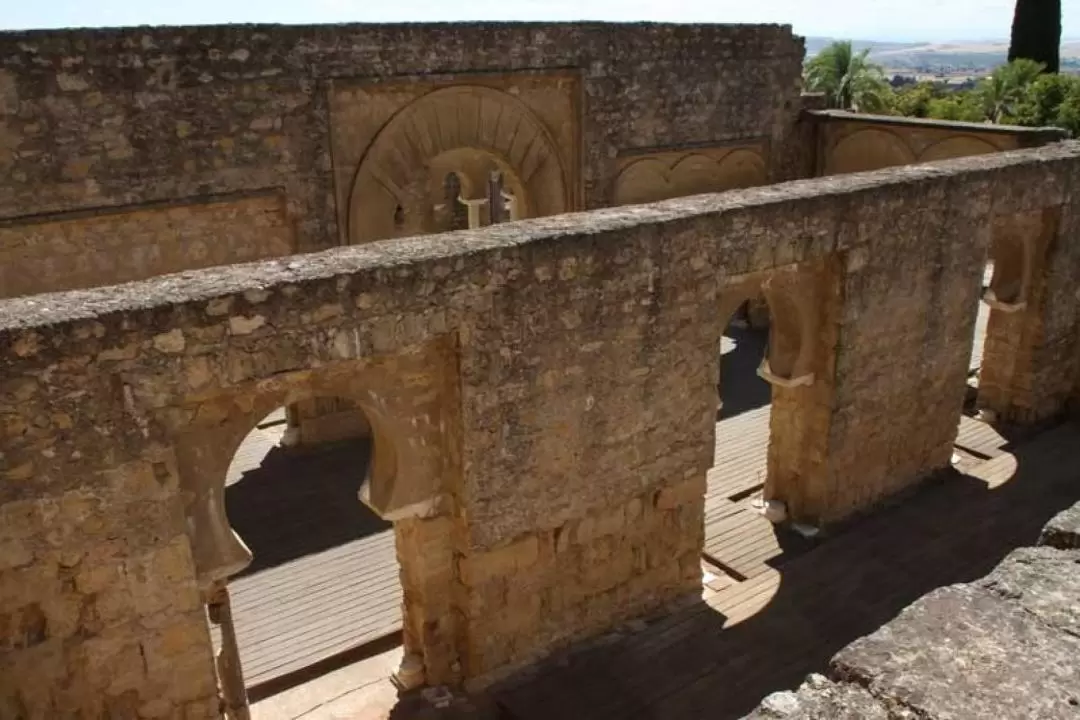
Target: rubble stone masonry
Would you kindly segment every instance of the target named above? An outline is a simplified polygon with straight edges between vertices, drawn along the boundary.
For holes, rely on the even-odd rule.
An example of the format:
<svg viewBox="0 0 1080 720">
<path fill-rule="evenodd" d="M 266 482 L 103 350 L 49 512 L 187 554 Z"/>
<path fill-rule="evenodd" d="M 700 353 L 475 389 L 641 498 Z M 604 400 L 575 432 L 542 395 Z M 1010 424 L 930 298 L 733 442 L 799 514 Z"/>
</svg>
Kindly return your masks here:
<svg viewBox="0 0 1080 720">
<path fill-rule="evenodd" d="M 978 294 L 996 216 L 1045 211 L 1052 215 L 1055 261 L 1041 266 L 1039 351 L 1031 353 L 1040 407 L 1064 407 L 1076 374 L 1080 143 L 1061 145 L 505 224 L 482 230 L 380 242 L 308 255 L 200 270 L 107 288 L 7 299 L 0 311 L 0 716 L 217 717 L 214 672 L 200 592 L 235 569 L 234 538 L 219 507 L 226 467 L 237 442 L 270 408 L 316 396 L 354 400 L 370 419 L 375 443 L 370 504 L 396 524 L 405 596 L 406 649 L 422 659 L 429 682 L 481 686 L 545 652 L 699 590 L 704 482 L 714 451 L 717 361 L 726 308 L 749 287 L 763 286 L 775 319 L 769 361 L 785 406 L 773 419 L 769 490 L 805 522 L 829 523 L 867 509 L 948 464 L 964 393 Z"/>
<path fill-rule="evenodd" d="M 544 158 L 560 197 L 547 205 L 532 197 L 536 208 L 579 210 L 611 205 L 620 154 L 687 149 L 783 145 L 797 111 L 803 44 L 785 25 L 455 24 L 173 27 L 0 33 L 0 260 L 9 275 L 0 276 L 0 297 L 28 293 L 26 276 L 44 252 L 59 254 L 47 282 L 32 291 L 73 289 L 211 265 L 317 250 L 347 243 L 348 205 L 360 163 L 380 132 L 409 102 L 448 86 L 488 89 L 488 111 L 503 103 L 524 113 L 527 125 L 551 141 L 552 157 Z M 455 112 L 443 109 L 445 140 L 453 144 Z M 74 237 L 81 237 L 80 259 L 67 250 Z M 236 195 L 276 198 L 261 206 Z M 174 226 L 181 211 L 188 219 L 182 230 Z M 781 178 L 785 170 L 775 166 L 769 176 Z M 269 223 L 274 232 L 251 233 Z M 719 189 L 706 183 L 698 191 Z"/>
</svg>

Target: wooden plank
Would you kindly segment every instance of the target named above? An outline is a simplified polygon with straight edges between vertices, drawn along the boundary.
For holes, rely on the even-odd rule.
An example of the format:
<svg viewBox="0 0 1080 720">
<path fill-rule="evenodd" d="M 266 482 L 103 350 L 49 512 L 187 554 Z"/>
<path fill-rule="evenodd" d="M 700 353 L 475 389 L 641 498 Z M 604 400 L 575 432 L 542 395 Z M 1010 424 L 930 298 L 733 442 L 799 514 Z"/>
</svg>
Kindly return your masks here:
<svg viewBox="0 0 1080 720">
<path fill-rule="evenodd" d="M 962 415 L 960 420 L 957 437 L 955 442 L 956 446 L 970 453 L 986 458 L 993 458 L 1001 455 L 1009 444 L 1008 440 L 990 425 L 977 419 Z"/>
</svg>

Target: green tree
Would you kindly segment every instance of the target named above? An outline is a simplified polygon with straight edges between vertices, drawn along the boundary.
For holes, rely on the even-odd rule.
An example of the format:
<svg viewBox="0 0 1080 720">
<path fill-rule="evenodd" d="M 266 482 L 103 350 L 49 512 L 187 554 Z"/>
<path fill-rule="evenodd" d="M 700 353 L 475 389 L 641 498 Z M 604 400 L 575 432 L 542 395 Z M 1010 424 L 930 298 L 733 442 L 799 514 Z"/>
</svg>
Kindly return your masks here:
<svg viewBox="0 0 1080 720">
<path fill-rule="evenodd" d="M 1073 83 L 1058 109 L 1057 116 L 1052 124 L 1069 131 L 1072 137 L 1080 137 L 1080 80 Z"/>
<path fill-rule="evenodd" d="M 930 104 L 938 97 L 938 93 L 932 83 L 926 82 L 921 82 L 914 84 L 908 85 L 894 92 L 889 104 L 892 112 L 899 115 L 907 117 L 925 118 L 930 117 Z"/>
<path fill-rule="evenodd" d="M 995 68 L 991 76 L 981 81 L 976 91 L 983 101 L 985 117 L 995 123 L 1008 122 L 1014 118 L 1018 107 L 1024 99 L 1029 87 L 1044 69 L 1043 65 L 1032 60 L 1021 58 Z"/>
<path fill-rule="evenodd" d="M 1063 104 L 1070 93 L 1078 89 L 1079 80 L 1076 76 L 1055 74 L 1042 74 L 1027 86 L 1022 98 L 1015 104 L 1012 118 L 1017 124 L 1034 127 L 1043 127 L 1057 124 Z"/>
<path fill-rule="evenodd" d="M 1008 60 L 1027 59 L 1042 64 L 1046 72 L 1058 73 L 1060 65 L 1061 19 L 1061 0 L 1016 0 Z"/>
<path fill-rule="evenodd" d="M 808 90 L 825 93 L 830 107 L 867 112 L 880 112 L 887 108 L 891 89 L 886 81 L 881 67 L 868 61 L 869 49 L 855 52 L 850 41 L 838 41 L 826 47 L 806 64 L 805 83 Z"/>
<path fill-rule="evenodd" d="M 929 101 L 926 117 L 934 119 L 968 122 L 985 122 L 987 118 L 982 98 L 975 91 L 956 91 L 946 93 Z"/>
</svg>

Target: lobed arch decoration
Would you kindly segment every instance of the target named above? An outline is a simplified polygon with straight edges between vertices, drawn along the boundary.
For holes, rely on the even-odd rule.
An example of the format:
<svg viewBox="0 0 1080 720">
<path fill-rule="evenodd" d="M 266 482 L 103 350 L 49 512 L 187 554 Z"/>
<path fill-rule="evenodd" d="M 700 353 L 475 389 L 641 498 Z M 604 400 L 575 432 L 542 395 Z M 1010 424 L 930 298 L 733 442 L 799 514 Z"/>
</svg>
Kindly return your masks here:
<svg viewBox="0 0 1080 720">
<path fill-rule="evenodd" d="M 458 85 L 432 91 L 400 110 L 380 131 L 359 164 L 351 190 L 348 215 L 348 242 L 356 244 L 441 230 L 435 208 L 443 202 L 443 184 L 448 172 L 457 174 L 465 201 L 480 201 L 492 171 L 501 174 L 504 186 L 515 198 L 516 216 L 523 218 L 558 214 L 570 210 L 569 190 L 559 148 L 553 136 L 525 104 L 511 94 L 484 86 Z"/>
<path fill-rule="evenodd" d="M 828 175 L 868 171 L 916 163 L 916 157 L 906 142 L 895 133 L 883 129 L 870 128 L 856 131 L 838 141 L 827 153 L 823 174 Z"/>
<path fill-rule="evenodd" d="M 944 139 L 929 146 L 922 151 L 918 158 L 918 162 L 928 162 L 997 152 L 1002 149 L 984 139 L 969 135 L 961 135 Z"/>
<path fill-rule="evenodd" d="M 347 399 L 363 412 L 371 426 L 372 456 L 366 468 L 357 468 L 356 487 L 359 499 L 385 520 L 396 521 L 404 518 L 431 516 L 444 510 L 445 492 L 440 480 L 446 476 L 442 465 L 444 437 L 429 412 L 414 413 L 390 394 L 337 384 L 316 384 L 293 387 L 260 388 L 249 394 L 231 393 L 202 402 L 194 423 L 177 434 L 174 440 L 181 487 L 185 502 L 185 520 L 200 588 L 204 593 L 243 570 L 252 560 L 251 552 L 231 527 L 225 508 L 225 481 L 229 465 L 242 441 L 261 419 L 278 407 L 311 399 L 333 397 Z"/>
<path fill-rule="evenodd" d="M 621 170 L 615 180 L 613 195 L 613 205 L 638 204 L 698 194 L 716 192 L 761 185 L 767 183 L 767 172 L 764 160 L 758 152 L 741 148 L 726 153 L 719 157 L 702 151 L 651 156 L 631 160 Z"/>
<path fill-rule="evenodd" d="M 1041 271 L 1049 239 L 1048 232 L 1054 229 L 1053 213 L 1038 211 L 1011 215 L 998 215 L 994 221 L 992 239 L 988 252 L 988 261 L 994 266 L 989 286 L 985 288 L 982 297 L 983 302 L 993 309 L 1008 313 L 1015 313 L 1026 309 L 1033 295 L 1038 275 Z"/>
<path fill-rule="evenodd" d="M 767 346 L 756 373 L 772 387 L 768 454 L 762 499 L 784 503 L 790 516 L 802 514 L 813 497 L 814 487 L 825 471 L 821 444 L 827 436 L 814 429 L 828 426 L 833 383 L 831 373 L 835 363 L 835 347 L 826 318 L 833 317 L 828 297 L 836 266 L 829 262 L 787 265 L 762 272 L 729 277 L 722 282 L 718 299 L 718 318 L 724 328 L 742 303 L 756 297 L 764 297 L 770 316 Z M 724 381 L 717 368 L 717 390 L 721 393 Z M 718 341 L 716 356 L 720 356 L 721 349 Z"/>
<path fill-rule="evenodd" d="M 765 299 L 770 315 L 768 347 L 757 374 L 774 386 L 791 388 L 812 385 L 815 379 L 816 363 L 814 340 L 817 336 L 819 314 L 817 305 L 819 280 L 813 272 L 793 266 L 731 279 L 721 294 L 719 313 L 725 325 L 742 303 L 760 296 Z"/>
</svg>

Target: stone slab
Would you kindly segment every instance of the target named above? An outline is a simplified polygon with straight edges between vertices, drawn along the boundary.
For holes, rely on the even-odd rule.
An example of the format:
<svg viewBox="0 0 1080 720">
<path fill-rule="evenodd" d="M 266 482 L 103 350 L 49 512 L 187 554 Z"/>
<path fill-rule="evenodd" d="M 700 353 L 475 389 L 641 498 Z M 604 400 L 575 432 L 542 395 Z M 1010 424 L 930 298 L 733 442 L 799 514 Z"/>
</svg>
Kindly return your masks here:
<svg viewBox="0 0 1080 720">
<path fill-rule="evenodd" d="M 896 720 L 902 718 L 915 718 L 913 714 L 901 709 L 898 714 L 892 714 L 884 704 L 860 686 L 848 684 L 836 684 L 820 675 L 811 675 L 797 692 L 786 691 L 774 693 L 766 697 L 755 711 L 746 716 L 744 720 Z"/>
<path fill-rule="evenodd" d="M 975 584 L 1018 605 L 1047 624 L 1080 638 L 1080 550 L 1061 550 L 1050 547 L 1021 548 L 1012 553 L 989 575 Z"/>
<path fill-rule="evenodd" d="M 833 658 L 830 674 L 837 679 L 857 683 L 891 704 L 910 708 L 917 717 L 938 720 L 1010 717 L 1073 720 L 1080 714 L 1080 640 L 1045 623 L 1022 606 L 974 585 L 957 585 L 935 590 L 907 608 L 892 622 L 848 646 Z"/>
<path fill-rule="evenodd" d="M 1055 516 L 1043 529 L 1039 539 L 1039 544 L 1051 546 L 1062 549 L 1075 548 L 1080 548 L 1080 503 Z"/>
</svg>

